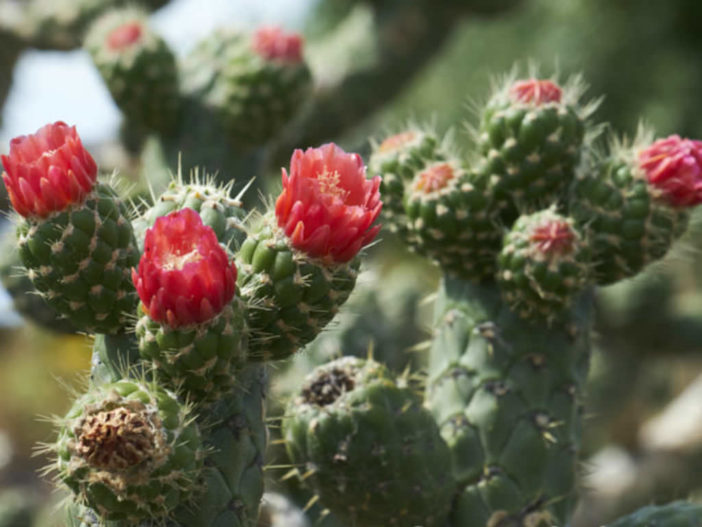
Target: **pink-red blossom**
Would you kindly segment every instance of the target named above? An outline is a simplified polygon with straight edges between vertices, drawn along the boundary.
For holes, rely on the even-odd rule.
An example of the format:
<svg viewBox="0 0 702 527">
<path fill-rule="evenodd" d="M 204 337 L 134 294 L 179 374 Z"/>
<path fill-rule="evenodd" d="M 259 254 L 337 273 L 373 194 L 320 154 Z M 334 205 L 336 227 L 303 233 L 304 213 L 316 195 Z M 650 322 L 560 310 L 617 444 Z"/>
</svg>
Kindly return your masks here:
<svg viewBox="0 0 702 527">
<path fill-rule="evenodd" d="M 509 94 L 512 100 L 522 103 L 540 105 L 549 103 L 560 102 L 562 98 L 562 91 L 560 87 L 552 81 L 548 80 L 529 79 L 527 80 L 521 80 L 516 82 L 510 87 Z"/>
<path fill-rule="evenodd" d="M 97 166 L 93 158 L 83 146 L 75 127 L 71 127 L 62 122 L 56 122 L 44 126 L 33 135 L 21 136 L 11 139 L 9 155 L 2 155 L 2 161 L 5 171 L 2 176 L 13 207 L 21 216 L 44 218 L 57 211 L 61 211 L 74 204 L 82 203 L 86 195 L 92 191 L 97 177 Z"/>
<path fill-rule="evenodd" d="M 659 140 L 639 152 L 638 157 L 639 166 L 643 170 L 650 185 L 661 191 L 663 196 L 675 207 L 689 207 L 702 203 L 702 141 L 685 139 L 677 135 L 673 135 L 667 138 Z"/>
<path fill-rule="evenodd" d="M 175 327 L 207 322 L 221 312 L 234 296 L 237 270 L 218 241 L 213 229 L 203 224 L 200 215 L 189 207 L 165 216 L 157 218 L 153 227 L 146 231 L 143 254 L 137 270 L 132 270 L 132 278 L 144 310 L 153 320 Z"/>
<path fill-rule="evenodd" d="M 258 29 L 253 36 L 253 48 L 255 52 L 265 59 L 271 61 L 279 61 L 291 63 L 298 63 L 302 61 L 303 38 L 298 33 L 286 32 L 281 28 L 276 26 L 265 26 Z"/>
<path fill-rule="evenodd" d="M 372 225 L 380 213 L 382 205 L 379 192 L 380 176 L 367 180 L 364 163 L 358 154 L 344 152 L 340 147 L 330 142 L 318 148 L 310 148 L 304 151 L 297 149 L 292 156 L 289 176 L 284 168 L 282 174 L 283 190 L 276 202 L 275 212 L 278 225 L 289 239 L 293 247 L 312 257 L 338 262 L 346 262 L 352 259 L 362 247 L 371 242 L 381 227 Z"/>
</svg>

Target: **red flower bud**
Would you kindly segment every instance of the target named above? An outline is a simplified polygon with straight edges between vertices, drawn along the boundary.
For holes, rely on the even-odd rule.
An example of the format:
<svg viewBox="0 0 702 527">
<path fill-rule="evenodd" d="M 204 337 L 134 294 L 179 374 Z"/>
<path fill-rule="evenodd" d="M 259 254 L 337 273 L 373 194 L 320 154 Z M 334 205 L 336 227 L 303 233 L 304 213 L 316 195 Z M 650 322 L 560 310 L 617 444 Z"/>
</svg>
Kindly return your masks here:
<svg viewBox="0 0 702 527">
<path fill-rule="evenodd" d="M 16 211 L 24 217 L 46 217 L 57 211 L 61 211 L 74 204 L 80 204 L 93 189 L 97 176 L 97 166 L 93 158 L 83 146 L 75 127 L 70 127 L 61 121 L 44 126 L 32 135 L 15 137 L 10 143 L 10 154 L 1 156 L 5 172 L 2 176 L 12 204 Z"/>
</svg>

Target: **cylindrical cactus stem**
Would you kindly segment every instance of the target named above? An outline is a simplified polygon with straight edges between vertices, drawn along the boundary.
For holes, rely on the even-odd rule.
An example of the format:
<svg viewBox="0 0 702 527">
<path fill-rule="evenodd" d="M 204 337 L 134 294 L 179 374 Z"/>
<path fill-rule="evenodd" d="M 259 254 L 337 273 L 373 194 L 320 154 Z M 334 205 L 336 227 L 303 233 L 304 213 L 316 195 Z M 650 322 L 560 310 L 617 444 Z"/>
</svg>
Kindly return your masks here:
<svg viewBox="0 0 702 527">
<path fill-rule="evenodd" d="M 476 284 L 446 276 L 442 283 L 436 305 L 434 339 L 430 354 L 426 399 L 451 450 L 453 471 L 461 489 L 455 501 L 450 524 L 457 527 L 476 527 L 512 525 L 540 525 L 537 520 L 543 519 L 546 525 L 566 525 L 575 504 L 575 483 L 581 421 L 581 391 L 588 371 L 591 298 L 586 293 L 574 303 L 571 310 L 554 324 L 524 320 L 507 306 L 496 284 Z"/>
<path fill-rule="evenodd" d="M 59 436 L 55 446 L 57 477 L 74 493 L 76 501 L 95 510 L 103 520 L 118 520 L 130 524 L 149 519 L 162 520 L 172 518 L 177 508 L 185 503 L 193 503 L 198 490 L 204 454 L 199 430 L 193 419 L 189 408 L 178 401 L 175 395 L 152 382 L 141 380 L 121 380 L 117 382 L 91 386 L 88 391 L 76 401 L 60 424 Z"/>
<path fill-rule="evenodd" d="M 163 39 L 149 27 L 146 12 L 131 8 L 110 10 L 92 24 L 85 40 L 84 46 L 90 54 L 115 101 L 123 112 L 130 126 L 141 126 L 165 134 L 173 133 L 178 122 L 180 106 L 179 83 L 175 56 Z"/>
<path fill-rule="evenodd" d="M 290 174 L 283 170 L 283 190 L 276 202 L 275 214 L 266 214 L 260 227 L 249 235 L 238 254 L 239 282 L 242 296 L 249 305 L 248 323 L 250 331 L 249 356 L 250 360 L 274 360 L 286 358 L 315 337 L 333 317 L 337 310 L 346 300 L 354 287 L 359 265 L 358 252 L 374 238 L 380 227 L 372 225 L 380 213 L 379 178 L 366 179 L 363 162 L 358 154 L 347 154 L 333 143 L 317 148 L 311 148 L 306 151 L 297 150 L 293 155 Z"/>
<path fill-rule="evenodd" d="M 123 332 L 136 305 L 136 295 L 128 272 L 138 262 L 138 252 L 126 206 L 110 186 L 97 182 L 97 165 L 83 146 L 75 129 L 58 122 L 45 126 L 33 135 L 12 139 L 9 155 L 1 157 L 6 172 L 2 175 L 13 206 L 22 218 L 17 226 L 20 256 L 34 285 L 45 297 L 50 305 L 84 331 L 106 333 Z"/>
<path fill-rule="evenodd" d="M 234 299 L 237 271 L 218 239 L 213 229 L 205 225 L 197 211 L 187 207 L 156 219 L 154 227 L 146 231 L 143 254 L 138 269 L 132 272 L 134 284 L 141 300 L 140 309 L 141 316 L 136 326 L 141 356 L 153 365 L 155 373 L 167 386 L 180 391 L 196 404 L 215 401 L 230 391 L 235 383 L 237 371 L 243 366 L 247 351 L 244 305 L 238 298 Z"/>
<path fill-rule="evenodd" d="M 572 187 L 570 206 L 571 213 L 587 235 L 592 249 L 594 277 L 599 284 L 609 284 L 635 275 L 648 264 L 661 258 L 667 253 L 673 243 L 686 229 L 688 217 L 687 208 L 702 202 L 702 142 L 684 139 L 676 136 L 652 142 L 650 134 L 640 131 L 632 146 L 622 141 L 613 141 L 612 152 L 593 163 L 592 168 L 579 173 Z"/>
<path fill-rule="evenodd" d="M 318 368 L 308 376 L 299 394 L 291 400 L 283 420 L 284 435 L 291 460 L 305 480 L 319 496 L 322 503 L 334 513 L 348 520 L 349 525 L 413 527 L 417 525 L 428 527 L 444 527 L 456 485 L 451 476 L 449 452 L 430 413 L 423 406 L 421 400 L 411 388 L 401 385 L 384 366 L 371 360 L 344 357 Z"/>
<path fill-rule="evenodd" d="M 274 137 L 295 115 L 306 99 L 311 89 L 311 74 L 303 58 L 302 39 L 300 35 L 286 32 L 277 27 L 263 27 L 250 34 L 229 30 L 217 31 L 198 45 L 183 63 L 182 76 L 185 94 L 193 104 L 192 110 L 199 109 L 221 124 L 226 134 L 221 140 L 230 144 L 243 151 L 264 144 Z"/>
<path fill-rule="evenodd" d="M 680 501 L 658 506 L 653 505 L 645 507 L 608 525 L 607 527 L 702 527 L 702 504 L 696 503 L 689 503 Z"/>
</svg>

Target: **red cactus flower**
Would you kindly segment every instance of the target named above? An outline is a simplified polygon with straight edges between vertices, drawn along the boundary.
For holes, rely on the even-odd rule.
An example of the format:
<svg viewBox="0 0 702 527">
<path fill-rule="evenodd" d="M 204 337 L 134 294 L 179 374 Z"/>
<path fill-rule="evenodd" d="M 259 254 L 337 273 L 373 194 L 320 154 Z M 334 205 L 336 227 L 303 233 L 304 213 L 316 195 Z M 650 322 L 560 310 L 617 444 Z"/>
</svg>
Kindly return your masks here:
<svg viewBox="0 0 702 527">
<path fill-rule="evenodd" d="M 380 176 L 366 180 L 363 162 L 359 154 L 348 154 L 331 142 L 318 148 L 309 148 L 304 152 L 296 149 L 291 160 L 290 176 L 282 169 L 283 190 L 277 200 L 275 211 L 279 225 L 291 241 L 292 246 L 310 256 L 338 262 L 345 262 L 350 260 L 375 237 L 381 226 L 370 226 L 379 215 L 382 205 L 379 192 Z"/>
<path fill-rule="evenodd" d="M 177 327 L 206 322 L 221 312 L 234 296 L 237 271 L 234 263 L 229 261 L 212 228 L 203 224 L 199 214 L 192 209 L 186 208 L 156 219 L 154 226 L 146 231 L 143 255 L 140 260 L 138 270 L 132 270 L 132 278 L 144 310 L 153 320 Z"/>
<path fill-rule="evenodd" d="M 302 53 L 303 39 L 298 33 L 285 33 L 282 28 L 275 26 L 266 26 L 258 29 L 253 36 L 253 48 L 255 52 L 267 60 L 277 60 L 290 63 L 298 63 L 302 61 Z"/>
<path fill-rule="evenodd" d="M 674 207 L 690 207 L 702 203 L 702 141 L 685 139 L 675 135 L 664 139 L 658 140 L 648 147 L 640 151 L 638 157 L 639 164 L 645 173 L 649 183 L 661 191 L 665 197 Z"/>
<path fill-rule="evenodd" d="M 529 235 L 529 241 L 533 243 L 536 249 L 541 253 L 548 256 L 557 255 L 566 255 L 572 253 L 575 246 L 576 236 L 572 226 L 568 221 L 554 217 L 547 217 L 545 221 L 535 226 L 531 231 Z"/>
<path fill-rule="evenodd" d="M 540 105 L 555 102 L 560 102 L 562 97 L 562 92 L 561 88 L 550 80 L 545 80 L 529 79 L 515 82 L 511 87 L 509 91 L 510 96 L 514 101 L 522 103 Z"/>
<path fill-rule="evenodd" d="M 97 176 L 97 166 L 93 158 L 83 146 L 75 127 L 70 127 L 61 121 L 44 126 L 32 135 L 15 137 L 10 143 L 10 154 L 1 156 L 5 171 L 2 176 L 12 205 L 19 214 L 25 217 L 37 217 L 44 218 L 57 211 L 62 211 L 71 205 L 81 203 L 94 186 Z"/>
<path fill-rule="evenodd" d="M 137 21 L 134 21 L 125 23 L 111 31 L 107 37 L 107 45 L 110 50 L 115 51 L 121 51 L 139 42 L 143 33 L 143 28 L 141 22 Z"/>
</svg>

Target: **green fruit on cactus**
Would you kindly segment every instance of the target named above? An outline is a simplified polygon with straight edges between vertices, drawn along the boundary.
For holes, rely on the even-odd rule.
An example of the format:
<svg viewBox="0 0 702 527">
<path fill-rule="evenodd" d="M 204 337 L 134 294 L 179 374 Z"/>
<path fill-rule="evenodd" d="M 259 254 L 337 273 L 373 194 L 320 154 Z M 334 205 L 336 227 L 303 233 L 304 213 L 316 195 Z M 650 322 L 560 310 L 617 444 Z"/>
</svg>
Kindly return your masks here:
<svg viewBox="0 0 702 527">
<path fill-rule="evenodd" d="M 311 84 L 310 72 L 302 57 L 302 40 L 299 35 L 285 32 L 276 27 L 264 27 L 251 34 L 237 32 L 229 30 L 220 30 L 199 44 L 184 63 L 183 76 L 185 93 L 222 124 L 231 143 L 243 150 L 264 144 L 280 131 L 292 118 L 301 107 L 310 92 Z"/>
<path fill-rule="evenodd" d="M 172 516 L 178 506 L 194 500 L 200 488 L 200 478 L 204 453 L 200 434 L 189 408 L 180 403 L 173 394 L 153 383 L 136 380 L 123 380 L 92 387 L 76 401 L 60 424 L 59 436 L 54 447 L 56 454 L 56 470 L 59 478 L 74 494 L 76 502 L 92 508 L 102 520 L 127 522 L 131 524 L 145 519 L 164 520 Z"/>
<path fill-rule="evenodd" d="M 419 172 L 425 168 L 428 164 L 445 160 L 439 140 L 433 132 L 412 127 L 412 128 L 386 138 L 379 144 L 374 146 L 369 162 L 369 171 L 371 175 L 381 177 L 380 191 L 384 201 L 383 216 L 387 221 L 390 230 L 399 234 L 407 240 L 407 221 L 404 205 L 405 190 Z"/>
<path fill-rule="evenodd" d="M 633 276 L 649 264 L 663 257 L 687 227 L 688 215 L 686 208 L 698 204 L 702 196 L 702 142 L 685 140 L 676 136 L 652 143 L 645 134 L 641 133 L 632 146 L 615 142 L 610 155 L 597 161 L 591 170 L 579 174 L 571 190 L 570 212 L 587 235 L 593 251 L 593 271 L 598 284 L 609 284 Z"/>
<path fill-rule="evenodd" d="M 575 227 L 573 220 L 557 213 L 552 208 L 547 210 L 520 217 L 506 235 L 498 260 L 497 281 L 506 304 L 523 318 L 539 318 L 552 320 L 568 309 L 587 283 L 590 265 L 588 245 Z"/>
<path fill-rule="evenodd" d="M 153 226 L 157 218 L 187 207 L 192 209 L 199 213 L 203 224 L 213 229 L 220 243 L 226 246 L 230 251 L 236 251 L 246 237 L 246 230 L 243 223 L 247 213 L 242 207 L 240 196 L 230 198 L 231 184 L 218 186 L 206 178 L 200 181 L 196 170 L 188 183 L 179 174 L 177 179 L 171 182 L 163 193 L 155 199 L 154 204 L 140 217 L 133 222 L 136 238 L 142 244 L 146 228 Z"/>
<path fill-rule="evenodd" d="M 131 127 L 140 126 L 163 133 L 173 132 L 178 121 L 180 101 L 178 90 L 179 83 L 175 57 L 163 39 L 149 28 L 146 13 L 132 8 L 109 11 L 94 22 L 86 36 L 84 46 L 90 54 L 115 101 L 122 111 Z"/>
<path fill-rule="evenodd" d="M 313 339 L 333 317 L 337 310 L 346 300 L 354 287 L 359 265 L 358 252 L 374 238 L 380 227 L 372 225 L 380 213 L 379 178 L 366 179 L 362 158 L 356 154 L 348 154 L 332 143 L 318 148 L 311 148 L 306 151 L 296 150 L 292 158 L 290 175 L 283 169 L 283 190 L 276 202 L 275 215 L 267 214 L 260 228 L 250 234 L 238 253 L 241 295 L 249 306 L 248 323 L 251 337 L 249 357 L 253 360 L 284 359 Z"/>
<path fill-rule="evenodd" d="M 610 527 L 702 527 L 702 505 L 693 503 L 679 502 L 676 502 L 665 505 L 657 506 L 652 505 L 643 508 L 630 515 L 620 519 L 607 526 Z"/>
<path fill-rule="evenodd" d="M 494 214 L 493 199 L 487 178 L 463 168 L 457 160 L 449 159 L 428 164 L 416 174 L 405 193 L 405 206 L 410 244 L 419 248 L 419 252 L 425 254 L 437 262 L 445 272 L 467 279 L 476 281 L 491 280 L 495 273 L 495 263 L 503 233 L 498 217 Z"/>
<path fill-rule="evenodd" d="M 567 525 L 576 503 L 576 478 L 582 414 L 582 391 L 588 372 L 590 322 L 592 298 L 586 293 L 577 300 L 569 311 L 552 325 L 540 320 L 526 322 L 504 303 L 497 284 L 477 284 L 446 276 L 441 286 L 435 309 L 434 337 L 429 357 L 426 401 L 451 451 L 453 473 L 459 489 L 449 525 L 472 527 L 515 525 Z"/>
<path fill-rule="evenodd" d="M 6 172 L 2 175 L 13 207 L 22 217 L 17 228 L 21 258 L 34 285 L 51 306 L 83 331 L 113 333 L 123 332 L 135 308 L 136 297 L 129 275 L 130 268 L 138 262 L 138 252 L 125 205 L 107 184 L 96 183 L 97 167 L 91 156 L 83 147 L 75 129 L 59 122 L 45 126 L 34 135 L 17 137 L 11 141 L 9 156 L 1 156 Z"/>
<path fill-rule="evenodd" d="M 19 256 L 16 234 L 13 230 L 7 230 L 0 242 L 0 280 L 12 299 L 12 304 L 15 310 L 24 318 L 46 329 L 60 333 L 65 333 L 69 334 L 77 332 L 77 328 L 50 306 L 47 302 L 38 292 L 27 275 L 27 272 Z"/>
<path fill-rule="evenodd" d="M 518 213 L 528 213 L 549 207 L 563 198 L 578 164 L 585 135 L 586 119 L 593 108 L 579 105 L 580 88 L 575 85 L 562 88 L 550 80 L 529 79 L 507 82 L 492 96 L 483 111 L 477 133 L 478 147 L 483 158 L 477 170 L 495 181 L 495 193 L 500 202 L 506 224 L 510 224 Z"/>
<path fill-rule="evenodd" d="M 429 412 L 422 405 L 421 398 L 410 388 L 400 386 L 386 368 L 373 361 L 344 357 L 316 369 L 306 380 L 299 395 L 291 400 L 283 421 L 283 432 L 292 462 L 326 507 L 352 524 L 373 527 L 392 525 L 400 527 L 425 526 L 445 526 L 456 484 L 451 477 L 448 451 Z"/>
<path fill-rule="evenodd" d="M 203 224 L 199 214 L 191 208 L 186 208 L 156 219 L 154 227 L 146 232 L 143 255 L 138 266 L 132 273 L 133 281 L 141 301 L 140 308 L 141 316 L 136 327 L 141 357 L 152 363 L 157 376 L 173 389 L 183 390 L 196 403 L 215 401 L 230 391 L 236 380 L 236 373 L 246 359 L 246 338 L 244 309 L 240 301 L 233 302 L 237 271 L 211 228 Z"/>
</svg>

